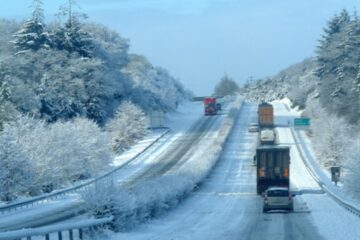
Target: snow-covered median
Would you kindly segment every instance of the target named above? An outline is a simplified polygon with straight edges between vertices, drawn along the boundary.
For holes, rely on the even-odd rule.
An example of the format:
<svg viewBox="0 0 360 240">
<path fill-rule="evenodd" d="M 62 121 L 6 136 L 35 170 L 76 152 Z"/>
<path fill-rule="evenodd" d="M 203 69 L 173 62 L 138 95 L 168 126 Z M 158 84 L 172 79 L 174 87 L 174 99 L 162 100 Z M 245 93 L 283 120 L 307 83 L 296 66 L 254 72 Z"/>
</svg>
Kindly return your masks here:
<svg viewBox="0 0 360 240">
<path fill-rule="evenodd" d="M 118 187 L 115 182 L 103 182 L 98 184 L 93 188 L 83 194 L 88 210 L 96 217 L 102 218 L 110 216 L 114 216 L 114 221 L 111 227 L 115 231 L 127 229 L 138 223 L 146 221 L 146 220 L 158 215 L 172 207 L 176 206 L 185 196 L 196 188 L 204 179 L 209 173 L 217 161 L 221 152 L 223 146 L 233 126 L 242 104 L 242 99 L 238 97 L 230 104 L 228 114 L 224 118 L 219 128 L 213 129 L 201 139 L 201 144 L 197 144 L 196 151 L 191 151 L 186 160 L 176 168 L 170 172 L 140 182 L 130 188 Z"/>
</svg>

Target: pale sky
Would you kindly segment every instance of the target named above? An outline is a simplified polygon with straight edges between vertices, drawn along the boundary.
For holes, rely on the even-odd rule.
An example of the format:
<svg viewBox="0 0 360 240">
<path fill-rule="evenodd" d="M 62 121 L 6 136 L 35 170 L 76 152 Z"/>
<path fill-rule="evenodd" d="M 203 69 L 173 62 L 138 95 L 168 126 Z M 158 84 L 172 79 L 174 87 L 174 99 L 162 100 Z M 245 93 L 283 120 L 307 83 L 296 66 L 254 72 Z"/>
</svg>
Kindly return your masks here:
<svg viewBox="0 0 360 240">
<path fill-rule="evenodd" d="M 131 52 L 144 55 L 155 65 L 166 68 L 171 74 L 182 82 L 186 88 L 191 90 L 197 95 L 207 95 L 211 94 L 217 82 L 226 73 L 241 85 L 250 77 L 257 78 L 272 76 L 288 66 L 299 62 L 308 57 L 314 56 L 318 41 L 327 21 L 335 14 L 345 8 L 352 13 L 356 9 L 360 9 L 360 0 L 76 0 L 82 11 L 89 16 L 89 21 L 99 22 L 120 33 L 122 37 L 130 39 Z M 1 0 L 0 18 L 21 20 L 30 17 L 32 0 L 17 0 L 9 1 Z M 58 7 L 67 0 L 43 0 L 47 20 L 53 19 Z"/>
</svg>

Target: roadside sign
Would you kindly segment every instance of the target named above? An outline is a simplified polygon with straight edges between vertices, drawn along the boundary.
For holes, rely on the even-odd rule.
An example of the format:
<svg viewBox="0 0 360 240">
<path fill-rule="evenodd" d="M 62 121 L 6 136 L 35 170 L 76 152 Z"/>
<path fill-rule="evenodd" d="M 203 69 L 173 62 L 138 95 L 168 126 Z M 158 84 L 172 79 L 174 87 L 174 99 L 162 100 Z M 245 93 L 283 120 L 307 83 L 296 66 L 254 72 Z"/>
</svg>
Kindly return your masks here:
<svg viewBox="0 0 360 240">
<path fill-rule="evenodd" d="M 333 166 L 330 168 L 331 172 L 331 178 L 334 183 L 335 181 L 335 185 L 337 185 L 338 180 L 339 182 L 340 176 L 340 167 L 338 166 Z"/>
<path fill-rule="evenodd" d="M 150 112 L 150 128 L 160 128 L 164 127 L 164 113 L 160 110 L 154 110 Z"/>
<path fill-rule="evenodd" d="M 308 118 L 295 118 L 294 121 L 294 126 L 310 126 L 310 119 Z"/>
</svg>

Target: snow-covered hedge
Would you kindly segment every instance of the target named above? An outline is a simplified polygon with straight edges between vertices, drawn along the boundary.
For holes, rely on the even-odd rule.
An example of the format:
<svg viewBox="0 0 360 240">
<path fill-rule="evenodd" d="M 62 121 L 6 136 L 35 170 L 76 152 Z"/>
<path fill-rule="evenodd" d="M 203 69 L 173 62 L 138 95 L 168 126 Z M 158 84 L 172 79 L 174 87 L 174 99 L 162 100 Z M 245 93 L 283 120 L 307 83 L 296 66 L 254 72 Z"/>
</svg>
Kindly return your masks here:
<svg viewBox="0 0 360 240">
<path fill-rule="evenodd" d="M 134 186 L 129 190 L 117 186 L 112 181 L 99 183 L 98 185 L 84 192 L 83 197 L 86 203 L 86 209 L 92 214 L 97 217 L 113 216 L 114 218 L 112 229 L 118 231 L 127 229 L 140 222 L 143 222 L 177 205 L 187 194 L 195 189 L 204 179 L 210 172 L 216 163 L 221 153 L 222 148 L 233 126 L 242 103 L 242 99 L 238 96 L 235 101 L 231 104 L 230 109 L 215 137 L 204 139 L 197 150 L 197 153 L 193 154 L 182 166 L 170 175 L 159 176 L 150 180 L 141 182 Z"/>
</svg>

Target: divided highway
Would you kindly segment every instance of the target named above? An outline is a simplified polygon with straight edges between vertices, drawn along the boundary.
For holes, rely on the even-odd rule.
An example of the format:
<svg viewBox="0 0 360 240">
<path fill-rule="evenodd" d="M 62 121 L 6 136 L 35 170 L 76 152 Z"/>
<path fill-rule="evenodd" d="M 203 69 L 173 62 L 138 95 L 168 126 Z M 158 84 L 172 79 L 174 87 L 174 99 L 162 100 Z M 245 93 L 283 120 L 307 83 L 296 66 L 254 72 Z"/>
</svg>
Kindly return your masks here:
<svg viewBox="0 0 360 240">
<path fill-rule="evenodd" d="M 151 239 L 155 240 L 182 239 L 226 240 L 239 239 L 290 239 L 312 239 L 316 240 L 327 239 L 357 239 L 360 234 L 360 218 L 347 211 L 325 193 L 321 189 L 306 168 L 301 158 L 290 130 L 286 124 L 299 114 L 290 111 L 282 102 L 274 103 L 276 129 L 279 143 L 291 146 L 290 184 L 292 190 L 303 194 L 295 196 L 294 213 L 288 213 L 279 211 L 266 214 L 262 213 L 263 198 L 256 194 L 256 170 L 253 161 L 257 140 L 257 133 L 250 133 L 247 128 L 250 123 L 257 121 L 257 104 L 244 103 L 233 129 L 229 136 L 218 161 L 211 173 L 199 188 L 175 208 L 155 219 L 149 221 L 126 232 L 113 234 L 110 239 Z M 214 138 L 223 118 L 220 116 L 202 117 L 186 131 L 173 133 L 166 136 L 153 146 L 145 153 L 119 170 L 116 174 L 116 179 L 126 186 L 134 185 L 139 181 L 147 180 L 162 174 L 169 174 L 176 169 L 180 168 L 197 150 L 199 145 L 208 138 Z M 32 227 L 39 226 L 66 218 L 60 214 L 61 207 L 70 212 L 80 207 L 82 203 L 78 198 L 78 194 L 59 201 L 37 206 L 14 214 L 2 216 L 0 223 L 0 231 L 25 227 Z M 9 222 L 20 221 L 16 226 Z M 40 217 L 35 214 L 40 212 L 45 218 Z M 50 221 L 50 216 L 56 216 Z"/>
</svg>

